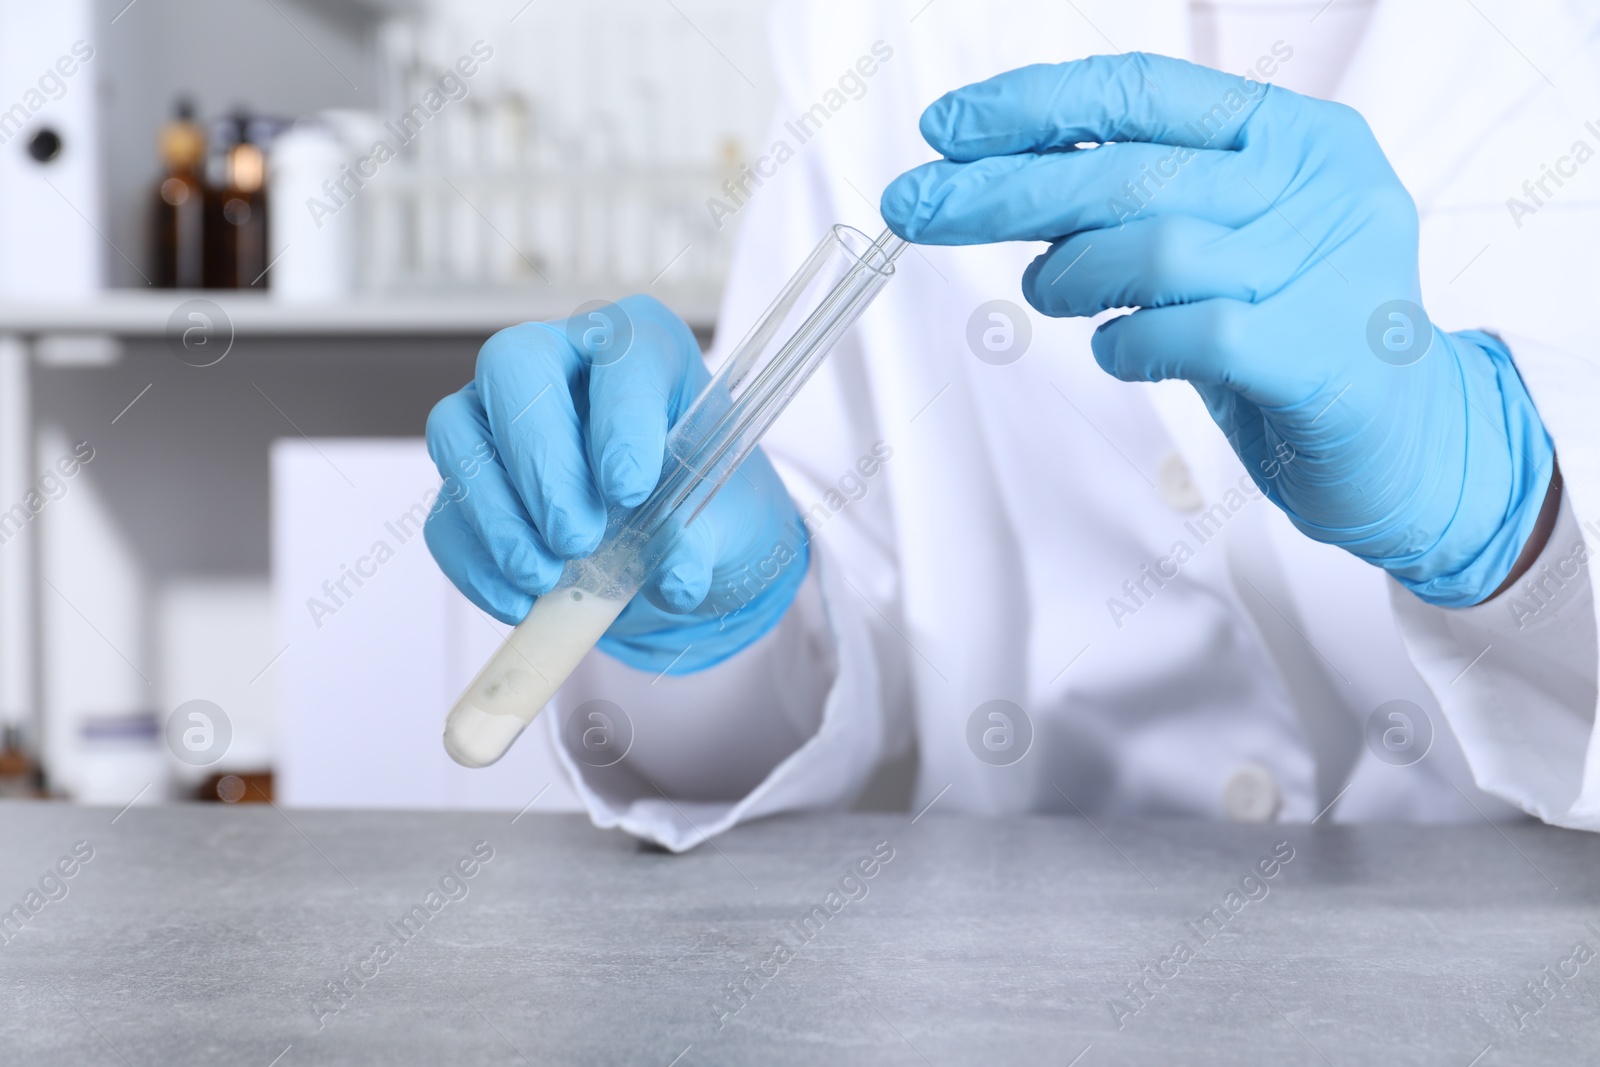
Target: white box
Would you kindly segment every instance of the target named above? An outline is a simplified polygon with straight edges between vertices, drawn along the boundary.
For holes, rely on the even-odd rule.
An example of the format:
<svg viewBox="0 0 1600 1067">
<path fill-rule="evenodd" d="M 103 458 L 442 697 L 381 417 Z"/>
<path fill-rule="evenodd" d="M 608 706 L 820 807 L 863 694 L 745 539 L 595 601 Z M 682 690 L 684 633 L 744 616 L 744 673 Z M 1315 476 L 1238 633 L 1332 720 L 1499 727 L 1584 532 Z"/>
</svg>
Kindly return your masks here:
<svg viewBox="0 0 1600 1067">
<path fill-rule="evenodd" d="M 282 656 L 275 665 L 280 703 L 276 789 L 285 804 L 304 807 L 521 809 L 538 795 L 534 810 L 578 810 L 578 803 L 554 757 L 545 731 L 530 729 L 503 760 L 491 767 L 472 771 L 450 761 L 440 742 L 445 714 L 508 630 L 462 598 L 436 568 L 421 533 L 421 519 L 440 483 L 421 439 L 280 439 L 272 447 L 272 578 Z"/>
</svg>

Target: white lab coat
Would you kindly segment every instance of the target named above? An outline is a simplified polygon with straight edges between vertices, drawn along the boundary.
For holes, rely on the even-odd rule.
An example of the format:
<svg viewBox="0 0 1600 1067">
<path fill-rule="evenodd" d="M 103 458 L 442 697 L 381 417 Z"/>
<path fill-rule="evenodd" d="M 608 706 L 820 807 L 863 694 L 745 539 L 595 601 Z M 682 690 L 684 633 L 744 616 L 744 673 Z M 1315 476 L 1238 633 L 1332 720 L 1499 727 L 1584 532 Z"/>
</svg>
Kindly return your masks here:
<svg viewBox="0 0 1600 1067">
<path fill-rule="evenodd" d="M 594 819 L 681 850 L 741 820 L 783 811 L 851 805 L 883 766 L 917 753 L 912 809 L 1257 818 L 1444 821 L 1531 813 L 1551 823 L 1600 830 L 1600 756 L 1595 755 L 1596 619 L 1589 567 L 1572 561 L 1581 522 L 1600 506 L 1599 301 L 1600 159 L 1586 163 L 1518 226 L 1506 202 L 1581 139 L 1600 149 L 1595 14 L 1582 3 L 1440 5 L 1427 0 L 1381 0 L 1337 97 L 1364 113 L 1421 210 L 1423 290 L 1432 317 L 1448 329 L 1489 328 L 1505 336 L 1554 439 L 1568 486 L 1558 529 L 1532 577 L 1563 569 L 1536 601 L 1523 589 L 1473 609 L 1450 611 L 1420 603 L 1372 566 L 1300 536 L 1271 504 L 1237 493 L 1244 471 L 1187 384 L 1127 385 L 1100 372 L 1087 349 L 1093 323 L 1029 315 L 1032 343 L 1019 361 L 997 366 L 977 359 L 965 338 L 975 308 L 997 298 L 1022 306 L 1018 277 L 1038 246 L 910 249 L 885 293 L 775 427 L 766 444 L 803 512 L 820 503 L 811 574 L 795 606 L 772 633 L 725 664 L 693 676 L 652 678 L 593 654 L 558 698 L 548 729 L 589 698 L 611 699 L 633 722 L 633 749 L 621 765 L 597 770 L 560 753 Z M 1115 48 L 1187 55 L 1187 0 L 1057 3 L 841 2 L 780 5 L 773 31 L 781 100 L 772 135 L 797 149 L 739 210 L 740 239 L 714 360 L 727 350 L 831 222 L 878 230 L 877 193 L 899 172 L 932 156 L 916 131 L 919 110 L 945 90 L 1029 62 L 1066 60 Z M 1425 758 L 1407 767 L 1378 760 L 1365 734 L 1374 709 L 1396 698 L 1418 704 L 1435 737 Z M 968 737 L 973 711 L 997 698 L 1020 706 L 1032 727 L 1031 748 L 1009 767 L 980 761 Z M 894 53 L 805 145 L 782 124 L 812 107 L 879 40 Z M 1142 576 L 1182 540 L 1194 554 L 1164 586 Z M 877 448 L 893 452 L 865 478 L 857 463 Z"/>
</svg>

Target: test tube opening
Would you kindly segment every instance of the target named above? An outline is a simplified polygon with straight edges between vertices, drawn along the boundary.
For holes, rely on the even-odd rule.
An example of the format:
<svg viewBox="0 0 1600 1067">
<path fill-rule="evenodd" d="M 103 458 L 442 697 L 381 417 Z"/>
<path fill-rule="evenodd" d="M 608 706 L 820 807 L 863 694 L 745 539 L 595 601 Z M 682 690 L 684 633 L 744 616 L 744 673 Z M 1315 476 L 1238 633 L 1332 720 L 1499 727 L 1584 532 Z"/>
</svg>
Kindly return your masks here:
<svg viewBox="0 0 1600 1067">
<path fill-rule="evenodd" d="M 862 267 L 885 277 L 892 277 L 895 270 L 895 260 L 908 243 L 886 227 L 877 238 L 870 238 L 862 231 L 846 224 L 835 224 L 831 229 L 831 235 Z"/>
</svg>

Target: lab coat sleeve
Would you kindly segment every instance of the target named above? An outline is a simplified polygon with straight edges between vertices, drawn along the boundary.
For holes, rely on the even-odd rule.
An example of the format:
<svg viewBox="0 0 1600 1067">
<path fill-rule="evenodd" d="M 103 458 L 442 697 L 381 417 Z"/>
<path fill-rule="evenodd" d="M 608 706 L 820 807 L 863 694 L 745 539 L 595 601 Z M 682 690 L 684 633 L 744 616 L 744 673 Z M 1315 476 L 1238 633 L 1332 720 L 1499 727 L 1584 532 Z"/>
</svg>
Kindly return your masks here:
<svg viewBox="0 0 1600 1067">
<path fill-rule="evenodd" d="M 1600 832 L 1600 741 L 1595 732 L 1597 688 L 1597 630 L 1590 554 L 1570 496 L 1564 493 L 1557 525 L 1544 551 L 1524 580 L 1491 601 L 1463 610 L 1426 605 L 1391 580 L 1390 591 L 1400 628 L 1416 666 L 1431 688 L 1463 750 L 1477 785 L 1551 824 Z"/>
</svg>

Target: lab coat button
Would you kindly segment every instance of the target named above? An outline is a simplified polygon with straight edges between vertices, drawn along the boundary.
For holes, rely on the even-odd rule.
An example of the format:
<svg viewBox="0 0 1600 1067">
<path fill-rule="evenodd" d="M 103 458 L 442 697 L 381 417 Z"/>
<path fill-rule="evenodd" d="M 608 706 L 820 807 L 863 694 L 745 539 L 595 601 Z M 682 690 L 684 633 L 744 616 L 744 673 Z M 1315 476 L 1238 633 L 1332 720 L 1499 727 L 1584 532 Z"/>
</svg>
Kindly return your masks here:
<svg viewBox="0 0 1600 1067">
<path fill-rule="evenodd" d="M 1158 489 L 1164 502 L 1173 509 L 1183 512 L 1196 512 L 1205 505 L 1193 481 L 1189 468 L 1179 454 L 1172 452 L 1163 459 L 1157 474 Z"/>
<path fill-rule="evenodd" d="M 1250 763 L 1242 766 L 1230 777 L 1223 789 L 1223 806 L 1228 818 L 1236 822 L 1262 823 L 1276 820 L 1281 804 L 1281 796 L 1278 785 L 1270 772 L 1259 764 Z"/>
</svg>

